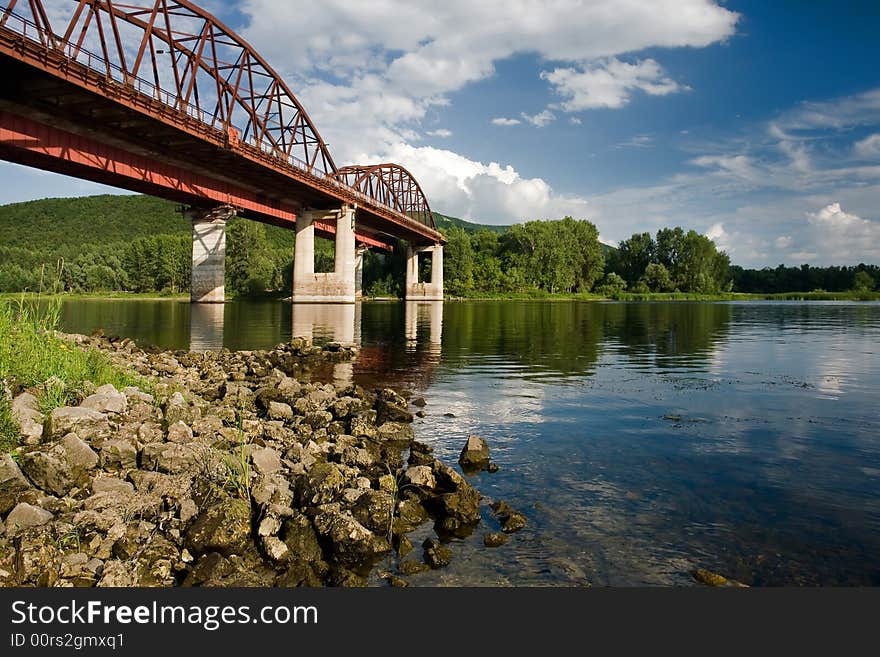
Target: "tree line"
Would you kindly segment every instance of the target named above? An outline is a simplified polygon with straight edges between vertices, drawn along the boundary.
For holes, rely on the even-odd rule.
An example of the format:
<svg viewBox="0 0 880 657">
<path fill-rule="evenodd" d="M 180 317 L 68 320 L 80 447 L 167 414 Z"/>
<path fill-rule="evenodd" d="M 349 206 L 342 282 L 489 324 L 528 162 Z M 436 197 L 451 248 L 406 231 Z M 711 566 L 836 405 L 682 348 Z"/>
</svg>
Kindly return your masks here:
<svg viewBox="0 0 880 657">
<path fill-rule="evenodd" d="M 506 227 L 485 227 L 438 215 L 437 221 L 448 240 L 444 253 L 446 293 L 459 297 L 519 294 L 558 294 L 595 293 L 612 297 L 625 292 L 679 292 L 711 294 L 728 291 L 761 293 L 872 290 L 880 283 L 880 267 L 873 265 L 818 267 L 808 266 L 747 269 L 731 264 L 729 257 L 706 236 L 677 227 L 660 229 L 656 234 L 636 233 L 613 248 L 600 243 L 594 223 L 569 217 L 553 221 L 533 221 Z M 191 266 L 191 229 L 172 203 L 144 196 L 100 196 L 71 199 L 52 199 L 0 207 L 0 293 L 57 289 L 72 292 L 131 291 L 145 293 L 187 293 Z M 237 218 L 227 224 L 226 286 L 232 295 L 290 294 L 295 233 L 292 231 Z M 367 295 L 402 296 L 405 245 L 399 245 L 392 254 L 367 253 L 364 262 L 364 290 Z M 315 242 L 316 271 L 332 271 L 334 258 L 332 242 L 320 239 Z"/>
</svg>

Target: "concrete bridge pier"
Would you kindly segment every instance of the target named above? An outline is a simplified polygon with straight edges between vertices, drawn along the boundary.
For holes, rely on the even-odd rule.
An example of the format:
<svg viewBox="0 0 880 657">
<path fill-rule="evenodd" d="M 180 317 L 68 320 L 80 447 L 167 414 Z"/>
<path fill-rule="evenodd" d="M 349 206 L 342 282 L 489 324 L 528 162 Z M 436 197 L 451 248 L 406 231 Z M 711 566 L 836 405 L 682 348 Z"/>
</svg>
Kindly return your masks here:
<svg viewBox="0 0 880 657">
<path fill-rule="evenodd" d="M 293 290 L 292 299 L 293 303 L 354 303 L 356 294 L 355 213 L 357 208 L 347 205 L 336 211 L 312 210 L 304 211 L 297 216 L 296 225 L 296 237 L 292 286 Z M 315 273 L 314 268 L 314 259 L 315 221 L 336 224 L 335 245 L 335 260 L 334 271 L 329 273 Z"/>
<path fill-rule="evenodd" d="M 363 296 L 363 273 L 364 255 L 368 249 L 363 246 L 358 246 L 355 251 L 355 295 L 356 299 L 361 299 Z"/>
<path fill-rule="evenodd" d="M 408 247 L 406 262 L 406 279 L 405 298 L 409 300 L 440 301 L 444 300 L 443 273 L 443 245 L 438 245 L 423 247 Z M 418 254 L 425 252 L 431 253 L 432 263 L 430 283 L 419 281 L 419 263 Z"/>
<path fill-rule="evenodd" d="M 226 222 L 235 215 L 235 209 L 229 206 L 220 206 L 212 209 L 192 208 L 186 211 L 186 216 L 192 221 L 192 238 L 191 303 L 223 303 L 225 299 L 225 268 Z"/>
</svg>

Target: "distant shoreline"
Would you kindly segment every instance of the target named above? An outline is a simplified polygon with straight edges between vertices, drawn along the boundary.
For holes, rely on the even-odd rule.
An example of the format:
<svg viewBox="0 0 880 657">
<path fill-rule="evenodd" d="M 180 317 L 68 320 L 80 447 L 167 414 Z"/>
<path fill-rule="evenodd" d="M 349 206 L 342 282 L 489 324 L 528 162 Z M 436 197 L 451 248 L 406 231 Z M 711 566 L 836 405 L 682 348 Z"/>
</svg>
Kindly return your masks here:
<svg viewBox="0 0 880 657">
<path fill-rule="evenodd" d="M 676 302 L 685 301 L 705 302 L 718 301 L 880 301 L 880 292 L 821 292 L 758 293 L 733 293 L 711 294 L 685 293 L 624 293 L 610 297 L 587 293 L 564 294 L 532 293 L 481 295 L 462 297 L 447 296 L 446 301 L 455 302 L 480 301 L 594 301 L 598 302 L 613 301 L 645 301 L 649 302 L 668 301 Z M 189 301 L 189 293 L 169 295 L 158 295 L 153 293 L 118 292 L 41 294 L 40 298 L 59 298 L 69 300 L 100 301 L 119 300 L 164 301 Z M 0 293 L 0 300 L 35 297 L 37 293 L 25 292 Z M 247 300 L 289 300 L 270 295 L 253 297 L 231 297 L 226 301 Z M 404 300 L 385 296 L 373 297 L 364 297 L 363 301 L 389 302 Z"/>
</svg>

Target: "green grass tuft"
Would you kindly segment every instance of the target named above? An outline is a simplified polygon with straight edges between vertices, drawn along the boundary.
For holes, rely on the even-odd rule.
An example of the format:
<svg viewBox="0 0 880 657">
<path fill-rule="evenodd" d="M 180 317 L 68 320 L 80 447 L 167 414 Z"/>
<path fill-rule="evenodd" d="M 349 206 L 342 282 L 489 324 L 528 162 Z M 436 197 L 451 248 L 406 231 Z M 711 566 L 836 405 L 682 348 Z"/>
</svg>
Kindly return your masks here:
<svg viewBox="0 0 880 657">
<path fill-rule="evenodd" d="M 44 299 L 37 295 L 22 296 L 15 301 L 0 300 L 0 383 L 14 391 L 25 388 L 42 386 L 39 397 L 42 412 L 47 413 L 58 407 L 74 403 L 87 381 L 99 386 L 109 382 L 119 389 L 129 386 L 144 386 L 141 379 L 113 365 L 106 355 L 97 350 L 68 342 L 57 336 L 55 332 L 59 326 L 61 302 L 56 298 Z M 0 391 L 0 452 L 9 452 L 18 445 L 18 428 L 12 417 L 9 399 Z"/>
</svg>

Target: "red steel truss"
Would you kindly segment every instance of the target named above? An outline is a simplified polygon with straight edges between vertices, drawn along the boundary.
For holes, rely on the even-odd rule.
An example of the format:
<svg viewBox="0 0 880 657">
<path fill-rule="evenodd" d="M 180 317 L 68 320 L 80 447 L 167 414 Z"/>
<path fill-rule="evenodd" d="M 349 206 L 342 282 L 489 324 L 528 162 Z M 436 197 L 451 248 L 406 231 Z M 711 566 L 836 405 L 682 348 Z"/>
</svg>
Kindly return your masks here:
<svg viewBox="0 0 880 657">
<path fill-rule="evenodd" d="M 204 155 L 199 173 L 239 183 L 243 193 L 231 196 L 231 204 L 246 211 L 247 195 L 261 199 L 263 210 L 253 213 L 258 220 L 289 222 L 291 213 L 305 207 L 338 207 L 341 203 L 357 204 L 359 221 L 377 244 L 387 235 L 424 243 L 444 242 L 435 226 L 427 200 L 415 179 L 401 166 L 390 164 L 338 168 L 309 116 L 283 80 L 247 42 L 206 11 L 186 0 L 71 0 L 69 13 L 61 21 L 49 0 L 7 0 L 0 8 L 0 61 L 28 65 L 28 70 L 60 85 L 51 101 L 46 99 L 36 115 L 29 102 L 4 91 L 2 118 L 20 114 L 54 125 L 54 110 L 77 109 L 64 115 L 63 128 L 145 158 L 140 169 L 180 169 L 180 148 L 164 160 L 169 133 Z M 85 117 L 83 106 L 91 103 L 116 122 L 105 119 L 104 133 Z M 3 143 L 3 156 L 14 161 L 28 159 L 9 154 L 15 145 Z M 137 182 L 125 184 L 125 180 L 110 184 L 137 189 Z M 129 138 L 134 126 L 138 128 L 139 141 Z M 185 186 L 185 180 L 176 180 L 171 186 Z M 121 143 L 128 138 L 132 149 Z"/>
</svg>

